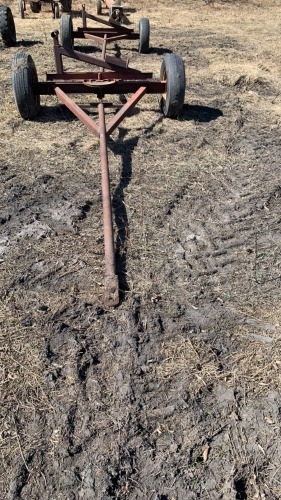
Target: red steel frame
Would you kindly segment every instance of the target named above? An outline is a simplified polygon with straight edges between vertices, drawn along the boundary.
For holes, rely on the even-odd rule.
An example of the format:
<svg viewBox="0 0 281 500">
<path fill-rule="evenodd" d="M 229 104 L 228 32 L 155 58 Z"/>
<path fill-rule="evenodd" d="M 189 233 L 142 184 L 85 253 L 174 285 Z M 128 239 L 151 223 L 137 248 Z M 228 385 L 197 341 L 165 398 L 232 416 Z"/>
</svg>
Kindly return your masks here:
<svg viewBox="0 0 281 500">
<path fill-rule="evenodd" d="M 101 172 L 103 211 L 104 239 L 105 267 L 105 292 L 104 301 L 107 306 L 116 306 L 119 302 L 119 293 L 118 278 L 116 274 L 112 212 L 110 190 L 110 181 L 107 150 L 107 139 L 131 110 L 146 93 L 161 94 L 166 93 L 166 82 L 154 79 L 152 73 L 145 73 L 129 67 L 127 61 L 106 55 L 107 36 L 104 36 L 101 57 L 95 57 L 73 50 L 66 50 L 58 44 L 58 31 L 51 34 L 54 39 L 54 52 L 56 68 L 56 73 L 47 73 L 45 82 L 34 83 L 33 90 L 36 95 L 56 95 L 59 101 L 65 105 L 91 132 L 99 138 L 100 142 Z M 67 94 L 95 94 L 99 100 L 99 103 L 94 103 L 90 106 L 98 106 L 99 119 L 97 124 L 83 109 L 83 105 L 77 105 Z M 133 94 L 124 105 L 120 106 L 116 114 L 106 124 L 105 115 L 105 108 L 114 106 L 101 100 L 107 94 Z M 64 72 L 62 56 L 68 57 L 97 66 L 97 72 Z"/>
<path fill-rule="evenodd" d="M 107 21 L 99 17 L 93 15 L 86 12 L 84 3 L 82 6 L 82 27 L 78 27 L 77 30 L 72 32 L 73 38 L 79 39 L 84 38 L 92 40 L 97 42 L 102 43 L 105 35 L 107 36 L 107 41 L 112 42 L 124 39 L 135 40 L 139 40 L 139 33 L 135 32 L 133 28 L 129 28 L 124 26 L 117 22 L 115 22 L 111 19 Z M 91 27 L 87 26 L 87 19 L 95 21 L 107 27 L 104 28 L 98 27 Z"/>
</svg>

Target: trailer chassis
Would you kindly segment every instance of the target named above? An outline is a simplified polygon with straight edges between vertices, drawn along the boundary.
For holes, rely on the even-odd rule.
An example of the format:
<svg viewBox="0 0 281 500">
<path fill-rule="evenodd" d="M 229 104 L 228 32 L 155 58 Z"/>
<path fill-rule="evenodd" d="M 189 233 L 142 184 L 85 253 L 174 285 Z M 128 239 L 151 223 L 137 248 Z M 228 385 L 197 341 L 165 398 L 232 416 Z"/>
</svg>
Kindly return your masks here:
<svg viewBox="0 0 281 500">
<path fill-rule="evenodd" d="M 116 306 L 119 302 L 119 286 L 116 271 L 113 226 L 107 146 L 107 139 L 146 93 L 162 95 L 161 104 L 164 115 L 173 118 L 177 117 L 181 112 L 184 100 L 185 82 L 184 65 L 182 59 L 174 54 L 168 54 L 163 60 L 160 73 L 160 79 L 153 78 L 153 74 L 149 72 L 143 72 L 128 66 L 128 62 L 106 54 L 107 37 L 105 35 L 100 58 L 73 50 L 66 50 L 59 44 L 58 31 L 52 33 L 54 44 L 54 52 L 56 73 L 46 73 L 46 81 L 38 81 L 36 68 L 30 55 L 24 54 L 16 54 L 13 59 L 12 72 L 12 78 L 15 100 L 21 115 L 24 119 L 34 119 L 40 111 L 40 95 L 56 95 L 60 103 L 64 104 L 100 141 L 101 178 L 103 211 L 105 276 L 104 302 L 107 307 Z M 90 106 L 98 106 L 98 122 L 94 121 L 84 110 L 81 104 L 76 104 L 68 94 L 95 94 L 98 100 Z M 122 106 L 118 105 L 118 112 L 106 122 L 105 108 L 114 106 L 114 104 L 102 101 L 106 95 L 121 95 L 132 94 Z M 63 65 L 63 57 L 70 58 L 90 64 L 96 67 L 96 71 L 91 72 L 65 72 Z M 178 75 L 175 80 L 175 71 Z"/>
<path fill-rule="evenodd" d="M 87 12 L 83 3 L 81 12 L 82 22 L 82 26 L 74 30 L 71 15 L 69 14 L 63 14 L 60 20 L 60 28 L 61 44 L 65 49 L 73 48 L 74 40 L 77 39 L 87 39 L 102 44 L 105 36 L 107 37 L 107 43 L 125 40 L 139 40 L 139 44 L 138 48 L 140 53 L 145 53 L 149 52 L 150 44 L 150 24 L 148 18 L 141 18 L 139 21 L 139 31 L 135 31 L 135 29 L 121 24 L 118 20 L 117 14 L 115 19 L 111 16 L 108 21 Z M 88 20 L 93 21 L 100 26 L 88 26 Z M 121 15 L 119 19 L 123 19 Z M 119 12 L 120 7 L 118 7 Z"/>
</svg>

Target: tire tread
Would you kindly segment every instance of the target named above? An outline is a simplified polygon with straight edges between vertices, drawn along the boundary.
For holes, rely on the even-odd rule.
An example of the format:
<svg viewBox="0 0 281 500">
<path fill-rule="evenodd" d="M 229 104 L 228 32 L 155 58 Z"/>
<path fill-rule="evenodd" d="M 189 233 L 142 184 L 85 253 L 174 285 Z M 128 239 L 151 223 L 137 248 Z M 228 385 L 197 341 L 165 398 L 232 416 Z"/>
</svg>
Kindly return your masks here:
<svg viewBox="0 0 281 500">
<path fill-rule="evenodd" d="M 12 13 L 10 8 L 3 5 L 0 5 L 0 31 L 3 42 L 6 46 L 12 46 L 16 44 L 16 34 L 15 25 Z"/>
<path fill-rule="evenodd" d="M 33 60 L 30 55 L 23 53 L 19 53 L 14 55 L 12 62 L 12 83 L 15 100 L 21 116 L 27 120 L 32 120 L 38 115 L 40 107 L 40 96 L 34 94 L 32 86 L 33 83 L 38 81 L 37 72 Z"/>
<path fill-rule="evenodd" d="M 160 77 L 161 81 L 165 72 L 167 77 L 166 99 L 163 95 L 160 104 L 164 115 L 170 118 L 177 118 L 180 114 L 184 105 L 185 89 L 185 69 L 183 59 L 179 56 L 175 54 L 166 54 L 162 62 L 160 73 Z"/>
<path fill-rule="evenodd" d="M 150 48 L 149 44 L 150 36 L 150 23 L 148 18 L 141 18 L 139 22 L 139 52 L 142 53 L 148 53 Z"/>
<path fill-rule="evenodd" d="M 73 29 L 73 25 L 71 15 L 67 14 L 63 14 L 61 17 L 60 22 L 60 35 L 61 45 L 65 50 L 69 50 L 73 49 L 73 34 L 72 36 Z"/>
</svg>

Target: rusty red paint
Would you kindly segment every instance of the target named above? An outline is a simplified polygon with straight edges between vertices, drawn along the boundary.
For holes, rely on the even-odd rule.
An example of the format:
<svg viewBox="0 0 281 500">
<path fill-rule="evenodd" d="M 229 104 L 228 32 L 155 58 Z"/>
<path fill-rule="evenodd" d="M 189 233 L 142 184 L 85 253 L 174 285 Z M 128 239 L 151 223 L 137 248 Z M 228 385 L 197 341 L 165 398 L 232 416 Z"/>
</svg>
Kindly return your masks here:
<svg viewBox="0 0 281 500">
<path fill-rule="evenodd" d="M 67 106 L 70 111 L 72 111 L 75 116 L 94 134 L 98 137 L 99 137 L 99 130 L 97 126 L 89 116 L 71 99 L 63 92 L 60 88 L 56 87 L 55 92 L 60 102 Z"/>
<path fill-rule="evenodd" d="M 116 306 L 119 302 L 119 289 L 118 278 L 116 271 L 113 224 L 108 160 L 107 141 L 108 136 L 114 131 L 129 112 L 146 93 L 164 93 L 166 89 L 166 82 L 154 79 L 152 73 L 144 72 L 128 67 L 127 61 L 114 57 L 109 57 L 106 53 L 108 37 L 105 33 L 102 39 L 102 46 L 101 57 L 92 56 L 73 50 L 67 51 L 60 46 L 58 40 L 58 31 L 52 34 L 54 41 L 54 51 L 56 67 L 56 73 L 47 73 L 45 82 L 34 83 L 33 89 L 36 94 L 45 95 L 55 94 L 60 102 L 67 106 L 70 111 L 86 126 L 89 131 L 99 138 L 100 144 L 101 179 L 103 208 L 104 246 L 105 278 L 105 286 L 104 301 L 107 306 Z M 85 107 L 89 109 L 96 105 L 98 109 L 99 119 L 98 124 L 82 109 L 84 104 L 78 105 L 66 94 L 94 94 L 99 98 L 99 103 L 88 103 Z M 119 109 L 106 125 L 105 117 L 105 107 L 116 107 L 116 104 L 101 101 L 106 94 L 132 94 L 123 106 L 117 105 Z M 92 64 L 98 69 L 93 72 L 65 72 L 63 66 L 63 57 L 67 57 Z"/>
<path fill-rule="evenodd" d="M 103 211 L 104 241 L 105 267 L 105 291 L 104 300 L 108 306 L 113 306 L 119 304 L 119 291 L 118 278 L 116 274 L 113 229 L 112 214 L 109 170 L 108 165 L 107 142 L 104 108 L 101 102 L 98 107 L 99 115 L 100 148 L 101 168 L 101 179 L 102 189 Z"/>
<path fill-rule="evenodd" d="M 140 87 L 123 106 L 111 120 L 108 124 L 106 128 L 107 135 L 110 135 L 116 128 L 121 122 L 128 113 L 137 103 L 143 96 L 146 92 L 146 87 L 145 86 L 141 87 Z"/>
<path fill-rule="evenodd" d="M 115 5 L 112 0 L 106 0 L 106 4 L 108 8 L 113 9 L 112 15 L 110 19 L 106 20 L 89 13 L 85 10 L 85 5 L 82 5 L 82 27 L 78 27 L 77 30 L 72 32 L 72 38 L 88 38 L 101 43 L 100 39 L 107 35 L 108 41 L 112 42 L 118 40 L 126 39 L 135 40 L 139 39 L 139 34 L 132 28 L 130 28 L 121 24 L 122 14 L 123 10 L 122 7 Z M 100 25 L 107 26 L 103 28 L 97 27 L 90 27 L 86 24 L 88 19 L 94 21 Z"/>
</svg>

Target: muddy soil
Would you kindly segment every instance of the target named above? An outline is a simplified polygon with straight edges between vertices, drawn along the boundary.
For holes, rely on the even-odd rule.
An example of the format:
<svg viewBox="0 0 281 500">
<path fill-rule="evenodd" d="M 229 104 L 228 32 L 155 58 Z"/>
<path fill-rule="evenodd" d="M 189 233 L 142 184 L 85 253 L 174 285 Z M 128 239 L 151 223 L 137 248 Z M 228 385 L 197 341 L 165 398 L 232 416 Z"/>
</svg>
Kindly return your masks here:
<svg viewBox="0 0 281 500">
<path fill-rule="evenodd" d="M 174 51 L 184 58 L 186 70 L 186 100 L 181 117 L 176 120 L 162 118 L 158 96 L 147 95 L 113 134 L 108 144 L 117 264 L 121 303 L 112 310 L 103 303 L 104 282 L 103 237 L 99 150 L 98 140 L 52 97 L 43 97 L 41 114 L 34 122 L 21 119 L 14 102 L 11 85 L 11 59 L 16 52 L 28 52 L 33 56 L 41 81 L 46 71 L 54 71 L 51 31 L 59 26 L 46 4 L 40 14 L 32 14 L 28 6 L 25 20 L 19 18 L 16 5 L 11 4 L 17 29 L 17 47 L 1 47 L 1 168 L 0 249 L 1 283 L 0 338 L 1 372 L 0 497 L 9 500 L 91 500 L 123 499 L 179 500 L 208 499 L 238 500 L 281 499 L 280 384 L 280 305 L 281 191 L 280 168 L 281 146 L 280 7 L 277 2 L 207 2 L 186 0 L 176 3 L 166 0 L 152 5 L 148 1 L 135 8 L 128 4 L 128 19 L 135 24 L 141 16 L 151 18 L 151 49 L 148 55 L 139 55 L 135 41 L 117 44 L 108 52 L 130 59 L 131 66 L 158 73 L 164 54 Z M 84 52 L 97 52 L 96 48 L 83 41 Z"/>
</svg>

